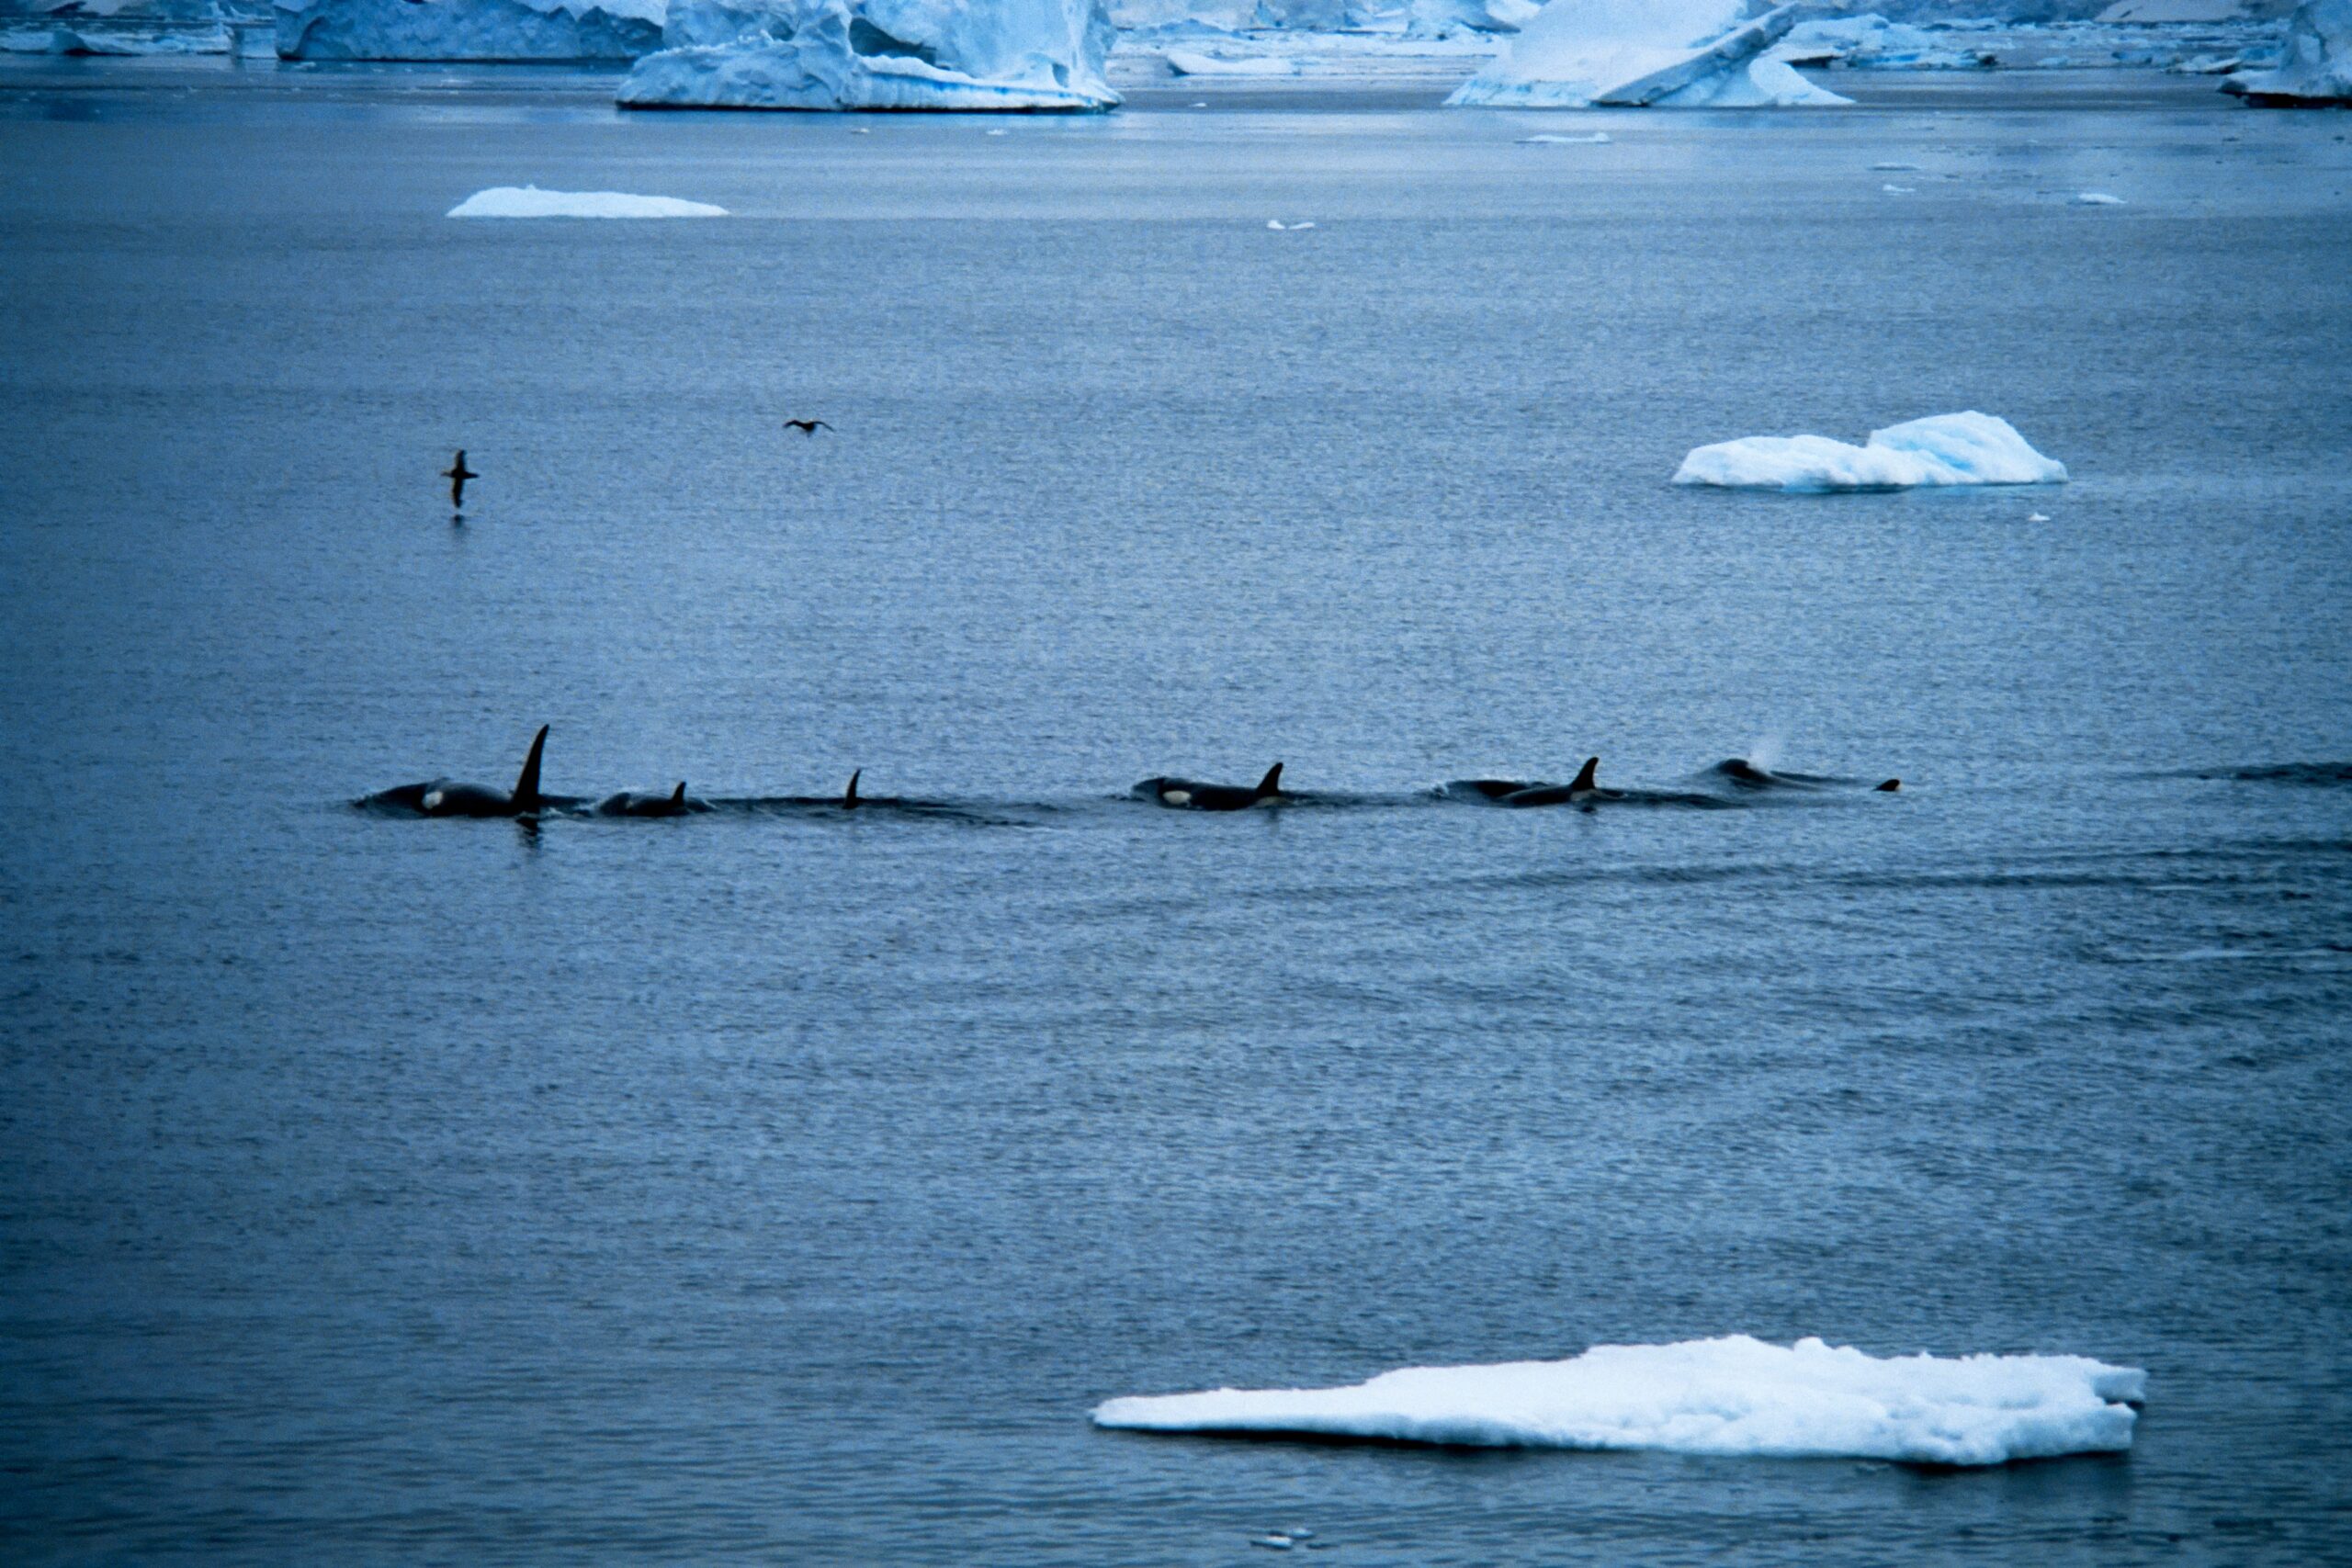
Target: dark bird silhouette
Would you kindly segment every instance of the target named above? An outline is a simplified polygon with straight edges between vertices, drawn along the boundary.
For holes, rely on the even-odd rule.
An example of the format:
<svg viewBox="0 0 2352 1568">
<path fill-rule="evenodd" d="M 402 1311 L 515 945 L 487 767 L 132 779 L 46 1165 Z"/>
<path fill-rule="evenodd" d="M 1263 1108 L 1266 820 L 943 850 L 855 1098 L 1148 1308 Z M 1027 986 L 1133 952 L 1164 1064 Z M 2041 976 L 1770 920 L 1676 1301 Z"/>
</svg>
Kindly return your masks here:
<svg viewBox="0 0 2352 1568">
<path fill-rule="evenodd" d="M 457 449 L 451 469 L 443 470 L 442 476 L 451 480 L 451 496 L 453 508 L 461 508 L 463 491 L 466 482 L 481 476 L 467 468 L 465 449 Z"/>
<path fill-rule="evenodd" d="M 832 431 L 834 427 L 821 420 L 801 419 L 793 419 L 784 422 L 784 428 L 799 430 L 811 438 L 819 428 Z"/>
</svg>

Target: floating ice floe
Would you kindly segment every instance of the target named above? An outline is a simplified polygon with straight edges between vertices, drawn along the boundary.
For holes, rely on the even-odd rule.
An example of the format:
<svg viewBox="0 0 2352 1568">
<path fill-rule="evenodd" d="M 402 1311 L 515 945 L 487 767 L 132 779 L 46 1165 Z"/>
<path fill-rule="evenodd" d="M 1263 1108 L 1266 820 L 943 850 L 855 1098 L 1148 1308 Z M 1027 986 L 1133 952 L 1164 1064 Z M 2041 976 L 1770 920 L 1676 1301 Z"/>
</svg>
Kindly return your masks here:
<svg viewBox="0 0 2352 1568">
<path fill-rule="evenodd" d="M 1797 8 L 1783 5 L 1750 18 L 1744 0 L 1551 0 L 1504 51 L 1447 99 L 1449 106 L 1517 107 L 1730 107 L 1846 105 L 1851 101 L 1818 87 L 1765 52 L 1790 29 Z"/>
<path fill-rule="evenodd" d="M 2098 14 L 2096 21 L 2109 24 L 2165 24 L 2211 23 L 2258 19 L 2280 15 L 2281 8 L 2271 0 L 2119 0 Z"/>
<path fill-rule="evenodd" d="M 447 217 L 526 219 L 563 218 L 625 219 L 705 218 L 729 215 L 722 207 L 675 198 L 612 192 L 569 192 L 526 187 L 495 187 L 478 192 L 449 210 Z"/>
<path fill-rule="evenodd" d="M 1112 1399 L 1091 1412 L 1096 1426 L 1140 1431 L 1340 1437 L 1462 1446 L 1663 1450 L 1693 1454 L 1790 1458 L 1837 1457 L 1967 1467 L 2130 1448 L 2146 1373 L 2075 1356 L 1876 1357 L 1808 1337 L 1786 1348 L 1737 1336 L 1665 1346 L 1599 1346 L 1569 1360 L 1398 1370 L 1350 1387 L 1313 1390 L 1240 1390 Z"/>
<path fill-rule="evenodd" d="M 48 22 L 0 30 L 0 53 L 107 56 L 220 54 L 231 52 L 234 40 L 228 28 L 219 25 L 172 28 L 72 25 Z"/>
<path fill-rule="evenodd" d="M 1849 69 L 1930 71 L 1991 68 L 1997 62 L 1992 51 L 1955 46 L 1951 35 L 1891 20 L 1876 12 L 1849 17 L 1819 17 L 1796 23 L 1770 51 L 1771 57 L 1795 64 L 1834 64 Z"/>
<path fill-rule="evenodd" d="M 677 0 L 671 7 L 662 51 L 639 60 L 616 94 L 622 107 L 814 110 L 1087 111 L 1108 109 L 1121 102 L 1103 76 L 1114 34 L 1102 0 Z"/>
<path fill-rule="evenodd" d="M 2077 194 L 2073 199 L 2074 205 L 2095 206 L 2119 206 L 2124 204 L 2123 198 L 2109 193 L 2095 191 L 2086 191 Z"/>
<path fill-rule="evenodd" d="M 2352 104 L 2352 0 L 2302 0 L 2290 21 L 2283 57 L 2276 69 L 2238 73 L 2224 80 L 2223 90 L 2242 96 L 2257 107 L 2297 107 L 2331 104 Z"/>
<path fill-rule="evenodd" d="M 1580 145 L 1611 143 L 1611 139 L 1606 132 L 1595 132 L 1588 135 L 1542 134 L 1516 139 L 1519 145 Z"/>
<path fill-rule="evenodd" d="M 2007 422 L 1975 411 L 1921 419 L 1874 432 L 1859 446 L 1817 435 L 1752 437 L 1697 447 L 1688 455 L 1672 479 L 1675 484 L 1770 490 L 1802 493 L 1943 486 L 2064 483 L 2069 476 L 2064 465 L 2039 454 Z"/>
<path fill-rule="evenodd" d="M 1287 224 L 1279 220 L 1269 220 L 1265 227 L 1270 231 L 1296 231 L 1315 229 L 1317 225 L 1312 220 L 1308 220 Z"/>
<path fill-rule="evenodd" d="M 1169 50 L 1163 55 L 1171 72 L 1182 77 L 1288 77 L 1299 74 L 1299 67 L 1294 60 L 1277 55 L 1221 56 L 1193 51 Z"/>
<path fill-rule="evenodd" d="M 661 45 L 665 0 L 275 0 L 277 51 L 281 58 L 304 60 L 465 61 L 483 62 L 632 60 Z"/>
</svg>

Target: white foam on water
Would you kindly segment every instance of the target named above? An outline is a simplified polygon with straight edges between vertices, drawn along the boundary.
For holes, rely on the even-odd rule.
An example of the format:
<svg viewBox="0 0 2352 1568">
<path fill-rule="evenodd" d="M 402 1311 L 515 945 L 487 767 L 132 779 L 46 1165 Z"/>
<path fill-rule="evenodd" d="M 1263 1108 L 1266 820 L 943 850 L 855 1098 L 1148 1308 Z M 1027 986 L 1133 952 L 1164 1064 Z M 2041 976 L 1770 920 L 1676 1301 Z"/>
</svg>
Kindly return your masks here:
<svg viewBox="0 0 2352 1568">
<path fill-rule="evenodd" d="M 1111 1399 L 1091 1412 L 1097 1427 L 1162 1433 L 1284 1434 L 1464 1446 L 1660 1450 L 1703 1455 L 1860 1459 L 1964 1467 L 2130 1449 L 2146 1373 L 2066 1354 L 1877 1357 L 1809 1337 L 1788 1348 L 1736 1336 L 1667 1345 L 1597 1347 L 1567 1360 L 1402 1369 L 1349 1387 L 1308 1390 L 1236 1390 Z"/>
</svg>

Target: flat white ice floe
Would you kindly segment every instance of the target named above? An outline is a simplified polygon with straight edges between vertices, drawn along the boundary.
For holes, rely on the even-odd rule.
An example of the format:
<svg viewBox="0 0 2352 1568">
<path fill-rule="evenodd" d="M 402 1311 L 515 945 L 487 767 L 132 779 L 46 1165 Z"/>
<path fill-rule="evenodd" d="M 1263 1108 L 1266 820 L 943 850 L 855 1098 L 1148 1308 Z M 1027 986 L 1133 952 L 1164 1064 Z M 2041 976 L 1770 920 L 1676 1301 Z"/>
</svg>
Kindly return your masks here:
<svg viewBox="0 0 2352 1568">
<path fill-rule="evenodd" d="M 1194 51 L 1170 49 L 1163 56 L 1171 72 L 1180 76 L 1220 77 L 1287 77 L 1299 75 L 1299 67 L 1295 60 L 1276 55 L 1246 55 L 1225 57 Z"/>
<path fill-rule="evenodd" d="M 1876 1357 L 1808 1337 L 1787 1348 L 1734 1336 L 1661 1346 L 1600 1346 L 1568 1360 L 1398 1370 L 1351 1387 L 1314 1390 L 1238 1390 L 1112 1399 L 1091 1412 L 1096 1426 L 1140 1431 L 1319 1436 L 1465 1446 L 1663 1450 L 1694 1454 L 1788 1458 L 1848 1457 L 1937 1465 L 1977 1465 L 2130 1449 L 2146 1373 L 2075 1356 Z"/>
<path fill-rule="evenodd" d="M 664 0 L 275 0 L 277 50 L 281 58 L 313 60 L 463 61 L 632 60 L 660 46 L 664 20 Z"/>
<path fill-rule="evenodd" d="M 1716 107 L 1834 106 L 1851 102 L 1807 82 L 1785 62 L 1766 54 L 1792 26 L 1798 6 L 1783 5 L 1751 18 L 1745 0 L 1550 0 L 1504 51 L 1446 100 L 1453 107 L 1571 107 L 1593 106 Z"/>
<path fill-rule="evenodd" d="M 1672 479 L 1675 484 L 1770 490 L 1804 493 L 1938 486 L 2066 483 L 2065 467 L 2036 451 L 2007 421 L 1974 411 L 1920 419 L 1873 432 L 1862 446 L 1816 435 L 1759 436 L 1700 446 L 1688 455 Z"/>
<path fill-rule="evenodd" d="M 447 217 L 527 219 L 560 218 L 634 219 L 719 217 L 729 215 L 722 207 L 676 198 L 611 192 L 569 192 L 526 187 L 492 187 L 477 193 L 449 210 Z"/>
<path fill-rule="evenodd" d="M 801 110 L 1084 111 L 1108 109 L 1121 102 L 1103 74 L 1114 36 L 1102 0 L 673 0 L 663 36 L 666 48 L 639 61 L 620 86 L 616 101 L 632 107 L 712 107 Z"/>
<path fill-rule="evenodd" d="M 2284 54 L 2277 69 L 2242 73 L 2226 78 L 2222 90 L 2238 95 L 2259 107 L 2296 107 L 2330 104 L 2352 104 L 2352 0 L 2303 0 L 2290 20 Z"/>
</svg>

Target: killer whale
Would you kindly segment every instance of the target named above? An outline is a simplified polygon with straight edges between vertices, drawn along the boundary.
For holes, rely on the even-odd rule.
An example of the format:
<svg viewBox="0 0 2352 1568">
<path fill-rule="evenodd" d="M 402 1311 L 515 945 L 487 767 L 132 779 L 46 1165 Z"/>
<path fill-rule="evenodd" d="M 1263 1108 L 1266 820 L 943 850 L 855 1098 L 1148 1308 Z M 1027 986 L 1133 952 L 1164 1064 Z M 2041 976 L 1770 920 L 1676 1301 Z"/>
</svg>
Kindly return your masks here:
<svg viewBox="0 0 2352 1568">
<path fill-rule="evenodd" d="M 1588 759 L 1568 785 L 1543 784 L 1530 786 L 1495 797 L 1499 805 L 1513 807 L 1526 807 L 1565 805 L 1587 807 L 1600 801 L 1623 799 L 1623 792 L 1604 789 L 1596 781 L 1599 758 L 1595 756 Z"/>
<path fill-rule="evenodd" d="M 669 818 L 706 812 L 711 808 L 705 803 L 687 797 L 685 782 L 680 781 L 672 794 L 624 792 L 610 795 L 595 807 L 598 815 L 636 818 Z"/>
<path fill-rule="evenodd" d="M 1860 779 L 1769 770 L 1743 758 L 1730 758 L 1716 764 L 1713 772 L 1736 785 L 1751 790 L 1788 789 L 1792 790 L 1815 790 L 1860 786 Z M 1869 787 L 1872 792 L 1894 793 L 1901 789 L 1901 779 L 1891 778 Z"/>
<path fill-rule="evenodd" d="M 1589 758 L 1568 784 L 1496 778 L 1464 779 L 1450 782 L 1435 792 L 1441 796 L 1514 808 L 1569 806 L 1589 810 L 1607 803 L 1623 803 L 1630 806 L 1724 808 L 1737 804 L 1721 795 L 1704 793 L 1609 788 L 1597 783 L 1598 757 Z"/>
<path fill-rule="evenodd" d="M 394 787 L 362 798 L 357 804 L 363 807 L 405 809 L 425 817 L 494 818 L 527 817 L 548 808 L 579 804 L 574 798 L 546 795 L 540 789 L 541 761 L 549 727 L 542 725 L 533 739 L 514 788 L 507 790 L 443 778 Z"/>
<path fill-rule="evenodd" d="M 1281 799 L 1280 780 L 1283 764 L 1279 761 L 1272 765 L 1254 788 L 1227 784 L 1206 784 L 1175 777 L 1157 776 L 1138 782 L 1131 791 L 1132 795 L 1171 808 L 1213 811 L 1231 811 L 1274 804 Z"/>
</svg>

